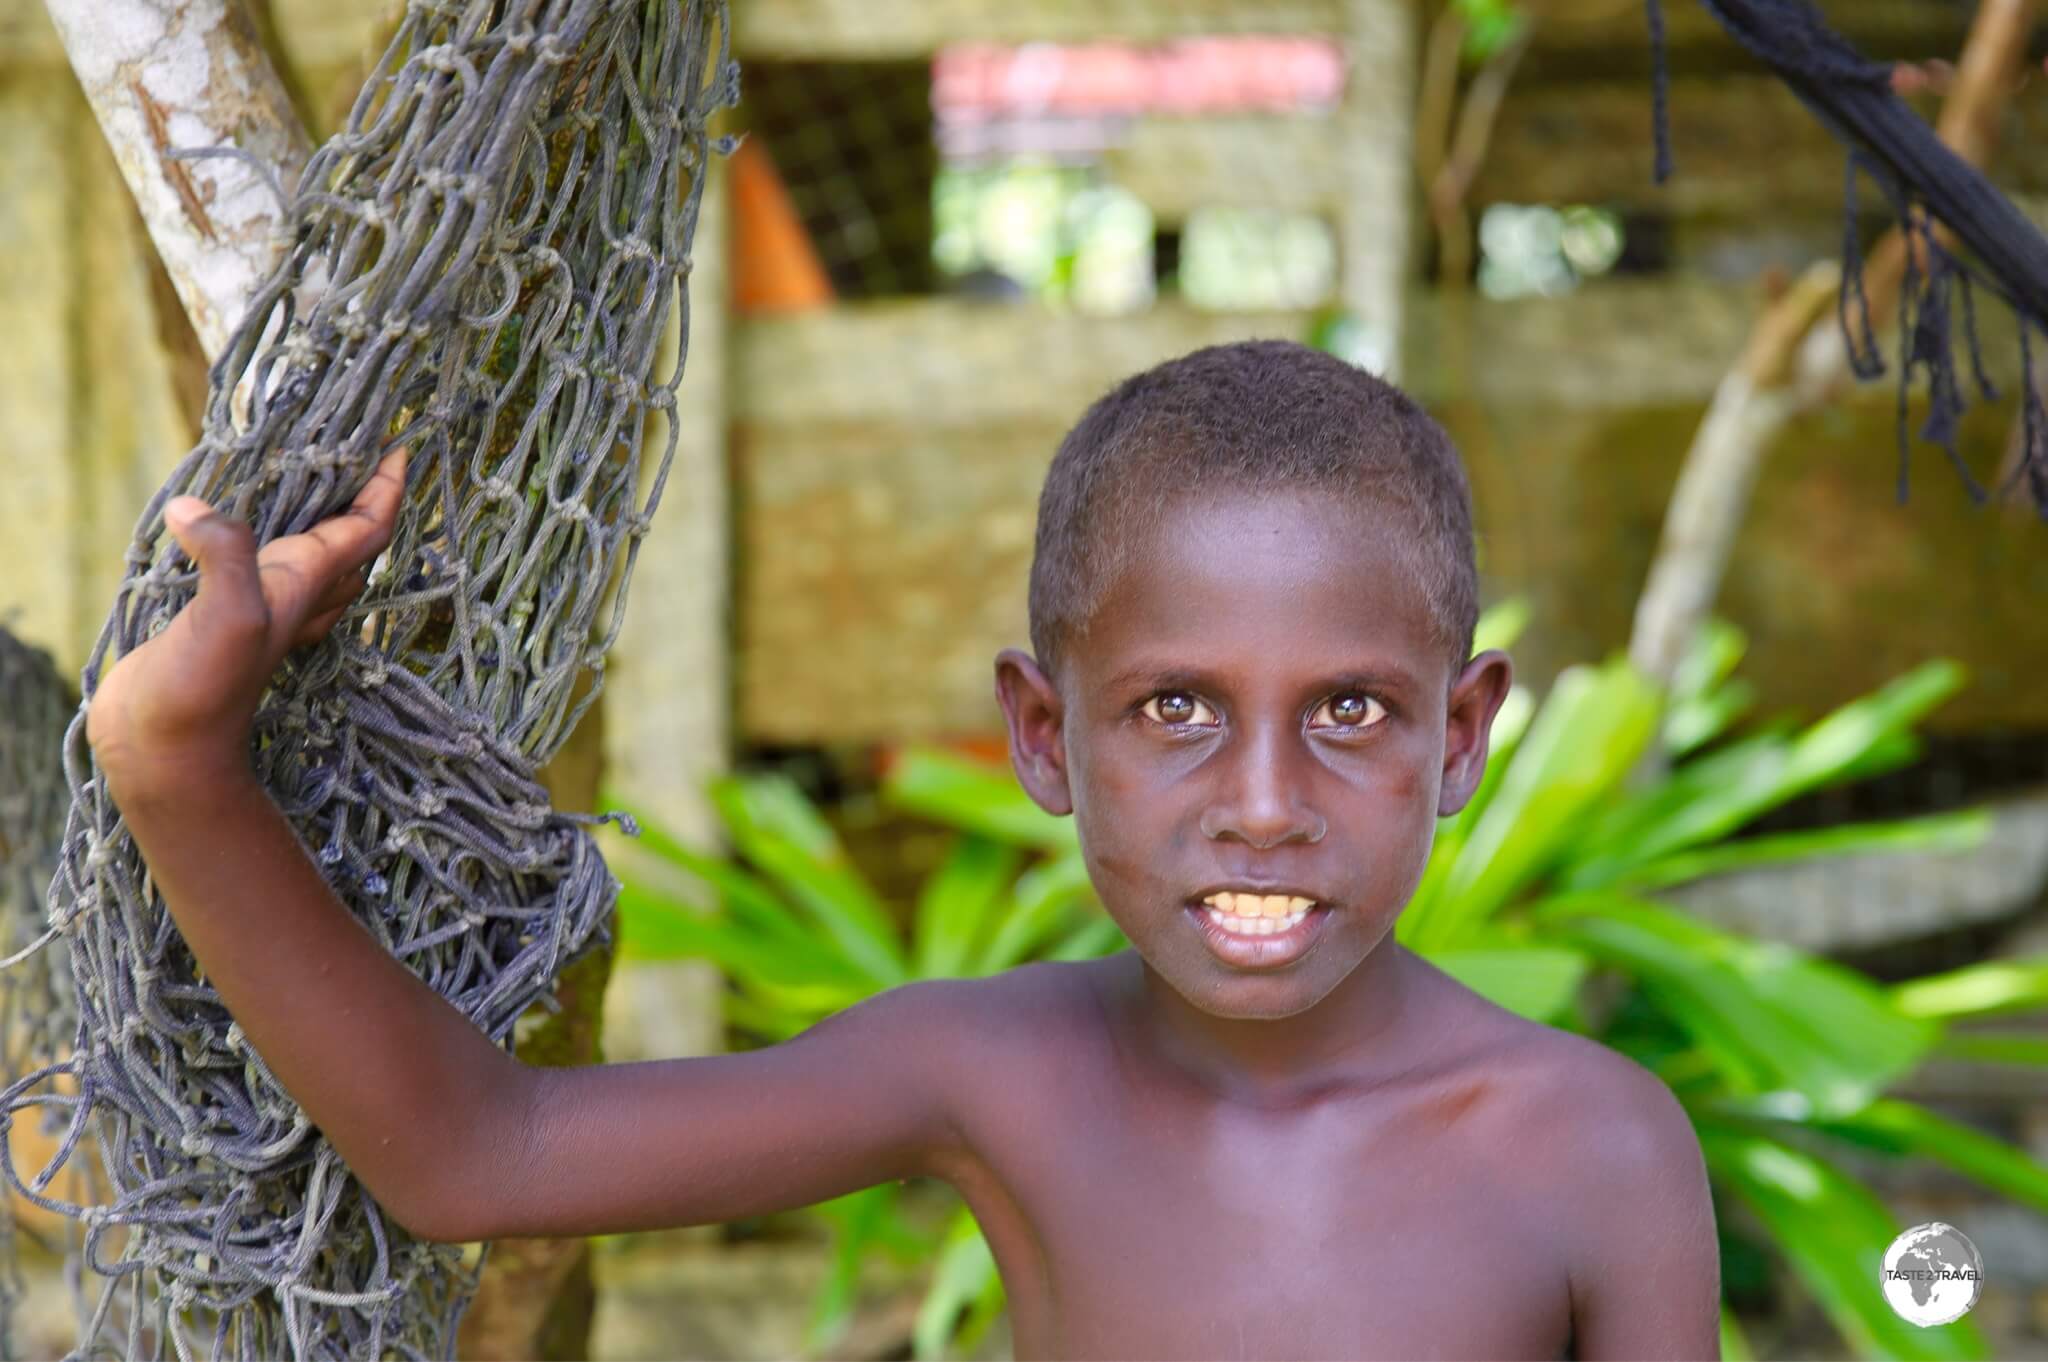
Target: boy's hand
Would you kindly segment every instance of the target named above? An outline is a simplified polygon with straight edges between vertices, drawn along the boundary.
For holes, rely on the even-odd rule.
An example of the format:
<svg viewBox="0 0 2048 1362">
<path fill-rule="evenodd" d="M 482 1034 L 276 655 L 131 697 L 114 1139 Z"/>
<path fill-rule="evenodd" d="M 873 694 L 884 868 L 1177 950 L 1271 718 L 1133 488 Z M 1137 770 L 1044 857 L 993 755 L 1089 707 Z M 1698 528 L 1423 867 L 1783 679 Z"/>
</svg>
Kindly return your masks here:
<svg viewBox="0 0 2048 1362">
<path fill-rule="evenodd" d="M 262 691 L 289 650 L 324 638 L 364 586 L 369 566 L 389 543 L 404 488 L 405 449 L 390 452 L 348 511 L 256 549 L 252 530 L 192 496 L 175 497 L 164 507 L 165 524 L 200 571 L 198 593 L 161 632 L 126 654 L 101 679 L 89 705 L 86 736 L 110 781 L 133 790 L 157 778 L 204 779 L 227 762 L 246 770 L 248 726 Z"/>
</svg>

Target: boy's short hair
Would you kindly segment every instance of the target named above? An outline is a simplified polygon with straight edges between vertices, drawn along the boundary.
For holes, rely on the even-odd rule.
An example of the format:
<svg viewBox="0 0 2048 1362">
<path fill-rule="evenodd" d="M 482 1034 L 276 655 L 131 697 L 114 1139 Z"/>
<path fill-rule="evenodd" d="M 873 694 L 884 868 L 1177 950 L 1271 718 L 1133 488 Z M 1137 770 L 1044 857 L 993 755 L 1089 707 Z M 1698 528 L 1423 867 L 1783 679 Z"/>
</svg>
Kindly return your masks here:
<svg viewBox="0 0 2048 1362">
<path fill-rule="evenodd" d="M 1339 358 L 1290 341 L 1257 340 L 1203 348 L 1130 377 L 1094 403 L 1064 438 L 1050 466 L 1040 496 L 1028 601 L 1031 644 L 1039 665 L 1056 678 L 1068 640 L 1081 636 L 1133 550 L 1176 501 L 1191 496 L 1299 487 L 1397 508 L 1412 529 L 1403 540 L 1414 579 L 1426 595 L 1454 680 L 1469 657 L 1479 607 L 1470 492 L 1457 452 L 1444 429 L 1399 388 Z"/>
</svg>

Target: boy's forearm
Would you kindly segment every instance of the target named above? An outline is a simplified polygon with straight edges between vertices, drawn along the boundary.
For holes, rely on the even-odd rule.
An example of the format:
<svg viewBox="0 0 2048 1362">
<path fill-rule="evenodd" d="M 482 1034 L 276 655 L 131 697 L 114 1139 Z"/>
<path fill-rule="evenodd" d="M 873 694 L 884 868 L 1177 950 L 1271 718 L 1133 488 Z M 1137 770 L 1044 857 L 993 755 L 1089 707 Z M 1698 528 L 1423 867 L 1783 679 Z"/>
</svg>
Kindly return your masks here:
<svg viewBox="0 0 2048 1362">
<path fill-rule="evenodd" d="M 407 1228 L 431 1238 L 458 1238 L 459 1207 L 472 1190 L 493 1186 L 492 1162 L 513 1160 L 527 1071 L 383 949 L 336 898 L 244 760 L 186 757 L 165 773 L 111 782 L 111 792 L 187 944 L 257 1053 L 378 1200 Z"/>
</svg>

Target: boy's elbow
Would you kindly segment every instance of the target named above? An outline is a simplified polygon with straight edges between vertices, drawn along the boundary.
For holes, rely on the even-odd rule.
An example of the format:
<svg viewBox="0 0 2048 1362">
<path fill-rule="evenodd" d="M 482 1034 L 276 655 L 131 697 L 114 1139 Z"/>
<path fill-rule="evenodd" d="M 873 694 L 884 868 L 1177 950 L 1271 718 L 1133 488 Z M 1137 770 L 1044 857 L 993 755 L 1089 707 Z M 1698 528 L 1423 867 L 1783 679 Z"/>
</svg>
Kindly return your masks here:
<svg viewBox="0 0 2048 1362">
<path fill-rule="evenodd" d="M 473 1243 L 504 1236 L 508 1189 L 516 1185 L 521 1149 L 517 1134 L 525 1127 L 528 1067 L 515 1062 L 502 1075 L 511 1081 L 492 1084 L 486 1092 L 473 1094 L 459 1118 L 442 1123 L 421 1122 L 381 1143 L 382 1167 L 358 1175 L 385 1215 L 414 1238 L 437 1243 Z"/>
</svg>

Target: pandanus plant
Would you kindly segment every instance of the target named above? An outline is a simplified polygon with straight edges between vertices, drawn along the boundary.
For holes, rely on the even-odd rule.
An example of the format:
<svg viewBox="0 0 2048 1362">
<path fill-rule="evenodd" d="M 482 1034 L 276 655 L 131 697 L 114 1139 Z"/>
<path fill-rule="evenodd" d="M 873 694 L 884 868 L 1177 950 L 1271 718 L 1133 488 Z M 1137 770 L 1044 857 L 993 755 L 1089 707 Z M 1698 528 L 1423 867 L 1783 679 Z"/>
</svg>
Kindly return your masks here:
<svg viewBox="0 0 2048 1362">
<path fill-rule="evenodd" d="M 1504 1008 L 1609 1043 L 1664 1079 L 1693 1118 L 1722 1213 L 1740 1204 L 1859 1356 L 1903 1358 L 1981 1358 L 1985 1342 L 1969 1319 L 1925 1330 L 1894 1315 L 1878 1289 L 1882 1253 L 1901 1227 L 1841 1157 L 1850 1153 L 1933 1160 L 2018 1203 L 2048 1212 L 2048 1168 L 2012 1146 L 1887 1092 L 1937 1053 L 2010 1065 L 2038 1081 L 2048 1047 L 2036 1034 L 1957 1030 L 1955 1022 L 2048 1007 L 2048 958 L 1985 963 L 1887 986 L 1828 958 L 1709 924 L 1656 898 L 1674 886 L 1731 870 L 1857 854 L 1973 847 L 1989 829 L 1983 810 L 1748 837 L 1736 835 L 1768 811 L 1810 792 L 1896 769 L 1918 755 L 1914 726 L 1963 683 L 1959 666 L 1933 661 L 1808 725 L 1780 716 L 1737 729 L 1753 708 L 1752 690 L 1733 674 L 1745 645 L 1732 625 L 1712 624 L 1665 695 L 1621 658 L 1565 669 L 1540 705 L 1517 687 L 1496 719 L 1487 774 L 1465 810 L 1441 822 L 1427 869 L 1394 931 L 1397 939 Z M 738 860 L 688 850 L 650 827 L 647 848 L 713 888 L 713 904 L 632 881 L 620 900 L 625 958 L 700 956 L 727 972 L 727 1018 L 737 1031 L 772 1043 L 878 990 L 916 978 L 988 974 L 1031 959 L 1084 959 L 1125 945 L 1091 894 L 1071 821 L 1043 814 L 1004 767 L 930 747 L 900 752 L 880 788 L 887 806 L 954 830 L 947 858 L 920 890 L 906 930 L 854 868 L 827 822 L 785 777 L 729 776 L 712 790 Z M 813 1320 L 812 1344 L 827 1347 L 849 1317 L 860 1259 L 872 1247 L 937 1258 L 913 1340 L 921 1359 L 973 1344 L 1003 1308 L 992 1256 L 963 1206 L 937 1241 L 905 1224 L 893 1185 L 821 1207 L 836 1227 L 836 1261 Z M 1476 647 L 1509 646 L 1527 615 L 1511 602 L 1483 618 Z M 1753 1355 L 1732 1310 L 1723 1305 L 1724 1356 Z"/>
</svg>

